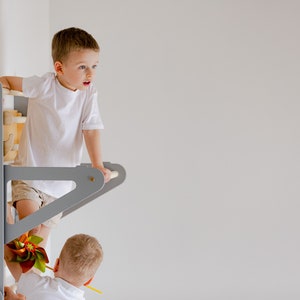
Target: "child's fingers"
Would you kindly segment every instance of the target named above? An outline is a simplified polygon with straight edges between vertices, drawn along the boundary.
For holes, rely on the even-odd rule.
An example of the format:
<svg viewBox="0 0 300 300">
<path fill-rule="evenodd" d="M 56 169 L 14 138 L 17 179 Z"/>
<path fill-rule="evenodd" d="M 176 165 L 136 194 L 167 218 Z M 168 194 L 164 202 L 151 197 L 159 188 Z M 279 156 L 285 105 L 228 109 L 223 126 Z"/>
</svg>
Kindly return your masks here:
<svg viewBox="0 0 300 300">
<path fill-rule="evenodd" d="M 104 175 L 104 180 L 106 184 L 111 178 L 111 170 L 104 168 L 102 171 Z"/>
<path fill-rule="evenodd" d="M 109 169 L 102 167 L 98 167 L 99 170 L 103 173 L 104 177 L 104 182 L 106 183 L 112 179 L 118 177 L 118 172 L 116 171 L 112 171 Z"/>
</svg>

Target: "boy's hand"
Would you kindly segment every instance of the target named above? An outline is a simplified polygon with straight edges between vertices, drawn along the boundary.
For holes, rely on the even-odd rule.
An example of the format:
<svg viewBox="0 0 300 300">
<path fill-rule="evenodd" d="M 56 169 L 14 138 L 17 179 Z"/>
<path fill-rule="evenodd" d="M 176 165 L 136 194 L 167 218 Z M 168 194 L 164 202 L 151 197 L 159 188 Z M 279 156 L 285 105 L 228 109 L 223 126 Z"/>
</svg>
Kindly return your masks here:
<svg viewBox="0 0 300 300">
<path fill-rule="evenodd" d="M 7 300 L 26 300 L 26 297 L 23 295 L 19 294 L 15 294 L 11 288 L 6 286 L 4 288 L 4 296 L 5 294 L 4 299 Z"/>
<path fill-rule="evenodd" d="M 104 177 L 104 182 L 106 183 L 110 181 L 111 177 L 111 170 L 108 169 L 103 166 L 96 166 L 94 167 L 98 169 L 103 173 Z"/>
<path fill-rule="evenodd" d="M 4 245 L 4 257 L 7 262 L 11 262 L 12 261 L 16 258 L 16 254 L 14 254 L 14 252 L 6 245 Z"/>
</svg>

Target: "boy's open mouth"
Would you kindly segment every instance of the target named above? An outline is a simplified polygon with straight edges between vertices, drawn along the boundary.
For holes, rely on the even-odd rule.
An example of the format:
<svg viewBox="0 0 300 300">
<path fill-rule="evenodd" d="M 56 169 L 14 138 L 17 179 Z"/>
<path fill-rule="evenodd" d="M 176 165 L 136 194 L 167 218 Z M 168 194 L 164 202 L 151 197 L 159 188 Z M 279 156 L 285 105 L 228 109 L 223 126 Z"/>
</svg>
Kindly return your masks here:
<svg viewBox="0 0 300 300">
<path fill-rule="evenodd" d="M 84 87 L 85 86 L 88 86 L 91 82 L 90 81 L 87 81 L 83 82 Z"/>
</svg>

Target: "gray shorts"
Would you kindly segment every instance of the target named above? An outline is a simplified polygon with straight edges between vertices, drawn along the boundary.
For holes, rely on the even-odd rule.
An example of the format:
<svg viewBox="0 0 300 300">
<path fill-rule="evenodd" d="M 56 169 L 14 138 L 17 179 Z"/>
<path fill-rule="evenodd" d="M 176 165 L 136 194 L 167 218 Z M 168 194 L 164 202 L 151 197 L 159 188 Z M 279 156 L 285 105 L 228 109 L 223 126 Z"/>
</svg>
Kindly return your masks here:
<svg viewBox="0 0 300 300">
<path fill-rule="evenodd" d="M 14 207 L 16 207 L 16 203 L 17 201 L 26 199 L 34 201 L 38 203 L 39 207 L 40 208 L 41 208 L 50 203 L 56 200 L 56 198 L 44 193 L 41 191 L 29 186 L 29 185 L 22 181 L 18 180 L 13 180 L 11 181 L 12 191 L 12 202 Z M 52 228 L 58 224 L 61 218 L 62 214 L 61 212 L 60 214 L 59 214 L 44 222 L 43 225 Z"/>
</svg>

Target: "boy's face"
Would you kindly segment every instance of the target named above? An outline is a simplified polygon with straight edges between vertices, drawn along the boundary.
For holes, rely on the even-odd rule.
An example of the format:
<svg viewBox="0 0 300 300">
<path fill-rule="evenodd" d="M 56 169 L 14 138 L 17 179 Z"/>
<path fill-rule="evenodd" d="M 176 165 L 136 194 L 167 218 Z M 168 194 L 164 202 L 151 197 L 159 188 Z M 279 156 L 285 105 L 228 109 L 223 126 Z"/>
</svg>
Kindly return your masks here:
<svg viewBox="0 0 300 300">
<path fill-rule="evenodd" d="M 89 49 L 82 49 L 84 50 L 72 51 L 64 61 L 65 62 L 55 62 L 54 66 L 56 71 L 59 82 L 65 87 L 73 91 L 78 90 L 82 90 L 87 89 L 94 77 L 99 60 L 99 52 Z"/>
</svg>

